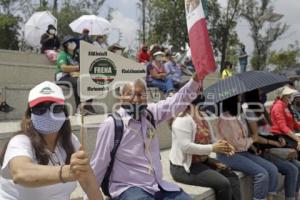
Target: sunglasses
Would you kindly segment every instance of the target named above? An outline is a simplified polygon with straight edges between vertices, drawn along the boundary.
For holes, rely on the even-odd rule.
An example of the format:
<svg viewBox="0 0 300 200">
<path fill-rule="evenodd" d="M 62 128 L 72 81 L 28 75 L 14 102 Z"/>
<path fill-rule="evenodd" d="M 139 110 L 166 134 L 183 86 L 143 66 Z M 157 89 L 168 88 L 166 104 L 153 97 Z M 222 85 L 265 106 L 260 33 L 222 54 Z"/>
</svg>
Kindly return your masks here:
<svg viewBox="0 0 300 200">
<path fill-rule="evenodd" d="M 33 107 L 32 109 L 31 107 L 31 112 L 36 115 L 41 115 L 45 114 L 48 110 L 54 114 L 56 114 L 61 113 L 65 111 L 65 105 L 62 105 L 50 103 L 41 103 L 43 104 L 38 104 L 38 105 Z"/>
</svg>

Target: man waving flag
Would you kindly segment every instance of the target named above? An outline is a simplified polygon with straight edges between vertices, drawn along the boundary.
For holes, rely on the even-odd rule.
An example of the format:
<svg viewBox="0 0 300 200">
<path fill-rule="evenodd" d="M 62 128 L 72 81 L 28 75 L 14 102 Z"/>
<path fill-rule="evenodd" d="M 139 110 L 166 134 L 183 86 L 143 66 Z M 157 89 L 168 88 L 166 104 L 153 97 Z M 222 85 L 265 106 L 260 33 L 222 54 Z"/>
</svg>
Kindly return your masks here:
<svg viewBox="0 0 300 200">
<path fill-rule="evenodd" d="M 204 77 L 210 73 L 216 71 L 216 64 L 214 58 L 212 46 L 209 38 L 208 31 L 206 25 L 206 21 L 201 0 L 185 0 L 186 15 L 187 21 L 188 31 L 189 37 L 189 41 L 191 52 L 193 63 L 195 67 L 197 73 L 199 77 Z"/>
</svg>

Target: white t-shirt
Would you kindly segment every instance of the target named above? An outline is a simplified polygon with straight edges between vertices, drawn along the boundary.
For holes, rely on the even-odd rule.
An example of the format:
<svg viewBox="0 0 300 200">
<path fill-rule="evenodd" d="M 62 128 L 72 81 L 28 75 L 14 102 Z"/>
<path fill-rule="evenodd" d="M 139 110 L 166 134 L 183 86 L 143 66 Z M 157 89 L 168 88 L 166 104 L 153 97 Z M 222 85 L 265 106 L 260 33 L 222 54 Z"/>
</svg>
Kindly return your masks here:
<svg viewBox="0 0 300 200">
<path fill-rule="evenodd" d="M 9 161 L 18 156 L 25 156 L 30 158 L 34 163 L 38 163 L 35 156 L 34 150 L 31 145 L 29 138 L 25 135 L 17 135 L 11 139 L 6 150 L 2 168 L 1 167 L 0 188 L 0 199 L 3 200 L 65 200 L 69 200 L 71 193 L 75 190 L 77 182 L 72 182 L 56 184 L 49 186 L 40 187 L 32 188 L 25 187 L 13 183 L 9 167 Z M 66 154 L 60 143 L 58 144 L 55 149 L 54 153 L 51 153 L 50 160 L 48 166 L 61 165 L 65 164 Z M 80 144 L 78 140 L 75 135 L 72 135 L 72 142 L 76 151 L 80 148 Z"/>
</svg>

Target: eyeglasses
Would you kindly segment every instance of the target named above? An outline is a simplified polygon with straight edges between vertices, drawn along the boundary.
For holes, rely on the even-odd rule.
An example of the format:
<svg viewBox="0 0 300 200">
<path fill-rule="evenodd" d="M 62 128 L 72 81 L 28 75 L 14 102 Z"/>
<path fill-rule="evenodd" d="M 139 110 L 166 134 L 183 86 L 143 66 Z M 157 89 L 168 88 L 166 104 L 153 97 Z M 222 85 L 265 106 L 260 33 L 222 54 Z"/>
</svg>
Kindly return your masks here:
<svg viewBox="0 0 300 200">
<path fill-rule="evenodd" d="M 43 104 L 38 104 L 38 105 L 33 107 L 32 109 L 31 107 L 31 112 L 36 115 L 41 115 L 45 114 L 48 110 L 53 113 L 55 114 L 59 113 L 64 112 L 65 108 L 65 105 L 62 105 L 50 103 L 41 103 Z"/>
</svg>

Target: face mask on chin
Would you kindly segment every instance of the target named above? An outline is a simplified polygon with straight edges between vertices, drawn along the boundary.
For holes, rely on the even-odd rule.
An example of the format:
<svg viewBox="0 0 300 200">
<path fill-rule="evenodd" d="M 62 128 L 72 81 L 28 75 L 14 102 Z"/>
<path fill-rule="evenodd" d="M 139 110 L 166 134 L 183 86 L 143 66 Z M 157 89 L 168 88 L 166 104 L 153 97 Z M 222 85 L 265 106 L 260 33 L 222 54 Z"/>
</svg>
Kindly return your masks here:
<svg viewBox="0 0 300 200">
<path fill-rule="evenodd" d="M 147 104 L 124 104 L 126 105 L 122 105 L 122 109 L 123 107 L 129 115 L 134 119 L 136 120 L 140 120 L 140 117 L 143 112 L 147 109 Z"/>
</svg>

